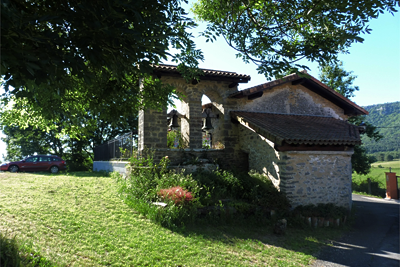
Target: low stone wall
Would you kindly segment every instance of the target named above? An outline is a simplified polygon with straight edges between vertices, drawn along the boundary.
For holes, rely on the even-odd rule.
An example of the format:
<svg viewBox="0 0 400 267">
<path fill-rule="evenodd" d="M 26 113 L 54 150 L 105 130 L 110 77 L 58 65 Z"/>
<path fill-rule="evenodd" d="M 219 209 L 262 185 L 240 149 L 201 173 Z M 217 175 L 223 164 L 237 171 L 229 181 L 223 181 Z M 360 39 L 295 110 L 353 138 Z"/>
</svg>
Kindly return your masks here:
<svg viewBox="0 0 400 267">
<path fill-rule="evenodd" d="M 178 166 L 179 165 L 186 165 L 191 163 L 195 163 L 196 159 L 207 159 L 211 163 L 216 163 L 223 169 L 228 169 L 241 170 L 248 171 L 248 156 L 246 153 L 239 151 L 235 151 L 228 149 L 157 149 L 153 151 L 155 154 L 154 156 L 155 162 L 159 162 L 162 157 L 168 156 L 172 165 Z"/>
<path fill-rule="evenodd" d="M 287 152 L 280 152 L 284 162 L 281 166 L 280 183 L 279 187 L 281 191 L 286 193 L 293 206 L 323 203 L 331 203 L 351 209 L 352 189 L 351 183 L 352 179 L 352 173 L 351 156 L 354 151 L 289 151 Z"/>
<path fill-rule="evenodd" d="M 127 173 L 126 166 L 129 162 L 125 161 L 94 161 L 93 164 L 93 171 L 101 171 L 112 172 L 116 171 L 122 174 L 126 174 Z"/>
</svg>

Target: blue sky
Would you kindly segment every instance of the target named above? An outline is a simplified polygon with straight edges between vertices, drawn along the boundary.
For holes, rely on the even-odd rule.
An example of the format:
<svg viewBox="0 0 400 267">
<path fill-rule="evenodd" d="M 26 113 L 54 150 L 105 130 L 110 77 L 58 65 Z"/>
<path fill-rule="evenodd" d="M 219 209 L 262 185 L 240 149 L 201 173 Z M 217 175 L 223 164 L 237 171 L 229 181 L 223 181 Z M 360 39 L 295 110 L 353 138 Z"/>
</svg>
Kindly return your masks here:
<svg viewBox="0 0 400 267">
<path fill-rule="evenodd" d="M 394 16 L 388 13 L 382 14 L 376 19 L 371 21 L 369 25 L 372 30 L 372 34 L 361 36 L 365 39 L 363 43 L 355 43 L 349 50 L 350 54 L 342 55 L 339 57 L 344 63 L 345 70 L 351 71 L 358 77 L 353 83 L 361 88 L 351 100 L 362 106 L 391 102 L 400 101 L 400 16 L 398 11 Z M 245 89 L 266 82 L 265 76 L 257 73 L 255 64 L 246 64 L 240 59 L 236 59 L 234 50 L 227 45 L 223 39 L 213 43 L 206 43 L 205 39 L 195 34 L 197 46 L 203 51 L 205 58 L 204 62 L 199 63 L 201 68 L 214 69 L 234 72 L 251 75 L 251 80 L 249 83 L 240 85 L 239 89 Z M 319 73 L 317 64 L 305 64 L 311 68 L 310 74 L 317 78 Z M 4 143 L 0 141 L 0 160 L 2 160 L 2 154 L 6 152 Z M 202 24 L 200 29 L 205 27 Z"/>
</svg>

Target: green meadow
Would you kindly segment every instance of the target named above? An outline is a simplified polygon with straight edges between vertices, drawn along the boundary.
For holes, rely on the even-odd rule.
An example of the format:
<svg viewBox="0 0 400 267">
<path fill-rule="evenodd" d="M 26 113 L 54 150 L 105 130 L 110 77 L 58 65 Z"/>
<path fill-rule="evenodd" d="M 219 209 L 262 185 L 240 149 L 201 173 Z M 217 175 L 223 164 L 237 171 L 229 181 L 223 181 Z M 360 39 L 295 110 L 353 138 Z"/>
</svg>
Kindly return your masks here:
<svg viewBox="0 0 400 267">
<path fill-rule="evenodd" d="M 343 228 L 318 229 L 289 227 L 285 235 L 279 236 L 273 234 L 273 227 L 269 225 L 236 224 L 216 225 L 208 223 L 201 223 L 175 229 L 168 229 L 154 223 L 127 206 L 118 195 L 117 185 L 115 180 L 101 173 L 49 174 L 12 173 L 4 172 L 0 174 L 0 236 L 1 266 L 5 265 L 5 260 L 20 262 L 21 266 L 306 266 L 314 261 L 319 250 L 324 246 L 329 245 L 329 240 L 342 232 Z"/>
</svg>

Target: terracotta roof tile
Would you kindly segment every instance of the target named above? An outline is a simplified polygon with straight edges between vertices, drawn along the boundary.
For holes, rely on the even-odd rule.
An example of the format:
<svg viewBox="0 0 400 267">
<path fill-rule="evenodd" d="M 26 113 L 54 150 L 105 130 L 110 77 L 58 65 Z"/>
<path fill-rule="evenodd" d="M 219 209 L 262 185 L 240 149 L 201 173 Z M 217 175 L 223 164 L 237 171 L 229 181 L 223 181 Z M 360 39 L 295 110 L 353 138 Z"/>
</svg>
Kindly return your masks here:
<svg viewBox="0 0 400 267">
<path fill-rule="evenodd" d="M 284 142 L 288 144 L 325 145 L 356 145 L 361 143 L 358 127 L 341 120 L 330 117 L 317 116 L 278 114 L 241 111 L 231 111 L 231 116 L 239 121 L 243 124 L 247 124 L 249 127 L 278 145 L 282 145 Z"/>
<path fill-rule="evenodd" d="M 239 74 L 235 72 L 222 71 L 218 70 L 205 69 L 201 69 L 199 70 L 203 71 L 205 77 L 214 77 L 219 78 L 217 77 L 225 78 L 229 78 L 238 79 L 238 83 L 239 82 L 247 83 L 251 78 L 250 75 L 243 74 Z M 171 65 L 159 64 L 161 65 L 154 65 L 154 71 L 157 72 L 161 71 L 164 72 L 170 73 L 179 74 L 178 69 L 177 71 L 177 66 Z"/>
</svg>

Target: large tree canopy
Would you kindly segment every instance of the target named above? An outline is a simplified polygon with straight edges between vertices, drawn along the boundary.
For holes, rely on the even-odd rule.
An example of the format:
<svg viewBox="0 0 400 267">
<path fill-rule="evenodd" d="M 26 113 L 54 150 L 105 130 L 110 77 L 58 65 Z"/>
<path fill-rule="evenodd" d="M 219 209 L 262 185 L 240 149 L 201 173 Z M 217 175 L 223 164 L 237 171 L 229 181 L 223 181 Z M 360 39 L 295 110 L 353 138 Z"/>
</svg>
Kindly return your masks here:
<svg viewBox="0 0 400 267">
<path fill-rule="evenodd" d="M 139 0 L 135 1 L 115 0 L 82 1 L 64 0 L 3 0 L 1 4 L 2 39 L 1 44 L 1 76 L 6 92 L 2 97 L 5 106 L 10 101 L 14 102 L 13 111 L 4 111 L 1 115 L 2 125 L 29 127 L 36 127 L 50 131 L 60 127 L 72 137 L 76 134 L 82 135 L 80 128 L 85 129 L 79 121 L 87 115 L 113 123 L 130 116 L 136 116 L 139 108 L 159 108 L 170 102 L 169 97 L 173 91 L 173 86 L 164 85 L 158 80 L 152 77 L 152 66 L 169 56 L 178 64 L 181 71 L 189 75 L 194 73 L 191 69 L 197 67 L 197 61 L 202 59 L 202 54 L 197 50 L 187 29 L 195 26 L 194 22 L 186 17 L 181 5 L 182 0 Z M 175 54 L 170 54 L 171 49 Z"/>
<path fill-rule="evenodd" d="M 259 72 L 265 74 L 267 78 L 278 77 L 291 70 L 300 68 L 309 69 L 304 65 L 296 63 L 303 58 L 321 64 L 336 61 L 338 54 L 346 51 L 352 43 L 364 41 L 359 34 L 371 32 L 368 26 L 368 21 L 378 17 L 379 13 L 387 11 L 393 13 L 399 5 L 398 0 L 351 0 L 343 1 L 321 0 L 292 0 L 282 1 L 248 0 L 239 1 L 233 0 L 199 0 L 194 5 L 193 10 L 198 19 L 209 23 L 208 28 L 203 34 L 211 41 L 221 34 L 230 46 L 238 51 L 237 56 L 242 57 L 245 62 L 251 61 L 257 64 Z"/>
<path fill-rule="evenodd" d="M 61 79 L 72 74 L 89 82 L 94 79 L 97 72 L 106 70 L 118 79 L 134 73 L 150 73 L 152 64 L 156 64 L 167 56 L 170 47 L 177 49 L 177 53 L 173 57 L 177 60 L 187 57 L 187 52 L 196 59 L 198 51 L 194 50 L 194 44 L 186 30 L 195 25 L 190 19 L 186 18 L 184 10 L 180 6 L 182 0 L 139 0 L 135 1 L 113 0 L 83 1 L 63 0 L 3 0 L 1 5 L 2 40 L 1 45 L 1 73 L 4 77 L 6 86 L 10 85 L 16 88 L 27 85 L 27 81 L 31 80 L 37 85 L 48 84 Z"/>
</svg>

